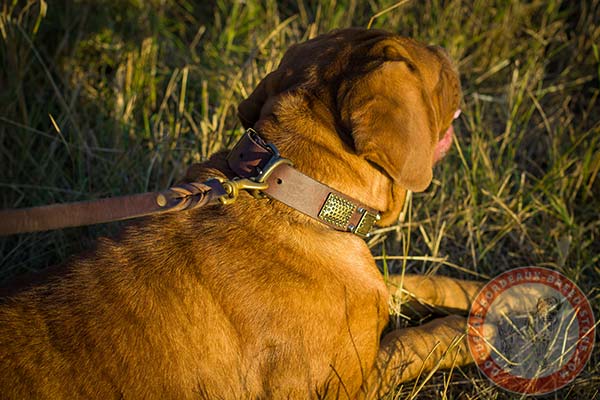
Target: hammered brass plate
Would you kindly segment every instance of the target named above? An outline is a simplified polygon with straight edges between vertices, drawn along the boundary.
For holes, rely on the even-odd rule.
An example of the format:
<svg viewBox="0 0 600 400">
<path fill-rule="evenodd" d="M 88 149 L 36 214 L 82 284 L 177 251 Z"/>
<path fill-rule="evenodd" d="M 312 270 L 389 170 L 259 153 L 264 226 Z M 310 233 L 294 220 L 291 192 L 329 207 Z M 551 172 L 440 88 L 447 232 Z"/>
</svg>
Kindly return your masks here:
<svg viewBox="0 0 600 400">
<path fill-rule="evenodd" d="M 327 198 L 318 215 L 320 219 L 341 228 L 345 228 L 350 220 L 356 208 L 356 205 L 347 200 L 340 197 L 332 193 L 330 193 Z"/>
</svg>

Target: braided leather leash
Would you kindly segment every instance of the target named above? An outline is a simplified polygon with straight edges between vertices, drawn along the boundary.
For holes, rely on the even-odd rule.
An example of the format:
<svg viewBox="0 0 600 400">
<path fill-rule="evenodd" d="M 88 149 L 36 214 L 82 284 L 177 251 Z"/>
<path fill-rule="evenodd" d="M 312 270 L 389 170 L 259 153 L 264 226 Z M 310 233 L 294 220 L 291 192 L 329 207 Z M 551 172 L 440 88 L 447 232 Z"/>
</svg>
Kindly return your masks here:
<svg viewBox="0 0 600 400">
<path fill-rule="evenodd" d="M 30 232 L 35 232 L 70 227 L 81 226 L 128 219 L 152 215 L 198 208 L 218 201 L 219 197 L 227 194 L 221 184 L 216 180 L 203 183 L 191 183 L 173 187 L 166 191 L 159 193 L 155 192 L 89 201 L 64 204 L 59 204 L 21 209 L 9 210 L 0 210 L 0 236 Z"/>
</svg>

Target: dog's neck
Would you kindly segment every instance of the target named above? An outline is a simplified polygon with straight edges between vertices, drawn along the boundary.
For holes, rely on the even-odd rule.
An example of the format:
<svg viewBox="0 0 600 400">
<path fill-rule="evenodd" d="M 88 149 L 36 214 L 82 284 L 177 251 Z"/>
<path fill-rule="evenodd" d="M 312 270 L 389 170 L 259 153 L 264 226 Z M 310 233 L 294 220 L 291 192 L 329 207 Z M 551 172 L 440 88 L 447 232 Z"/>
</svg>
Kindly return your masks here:
<svg viewBox="0 0 600 400">
<path fill-rule="evenodd" d="M 235 173 L 240 184 L 244 182 L 250 186 L 266 184 L 266 188 L 262 189 L 260 193 L 255 191 L 255 196 L 259 197 L 265 194 L 336 230 L 350 232 L 362 237 L 368 237 L 374 223 L 380 219 L 379 211 L 369 207 L 352 197 L 338 191 L 312 178 L 293 168 L 291 161 L 281 157 L 276 147 L 272 144 L 265 142 L 253 129 L 249 129 L 240 139 L 227 158 L 228 167 Z"/>
<path fill-rule="evenodd" d="M 343 128 L 337 123 L 330 105 L 318 100 L 308 101 L 305 96 L 291 95 L 280 99 L 277 107 L 277 115 L 269 116 L 259 121 L 254 125 L 264 138 L 278 147 L 282 155 L 292 160 L 299 171 L 331 187 L 356 199 L 369 207 L 381 211 L 381 219 L 377 225 L 386 226 L 395 223 L 403 207 L 406 190 L 396 184 L 382 169 L 356 154 L 355 150 L 340 132 Z"/>
</svg>

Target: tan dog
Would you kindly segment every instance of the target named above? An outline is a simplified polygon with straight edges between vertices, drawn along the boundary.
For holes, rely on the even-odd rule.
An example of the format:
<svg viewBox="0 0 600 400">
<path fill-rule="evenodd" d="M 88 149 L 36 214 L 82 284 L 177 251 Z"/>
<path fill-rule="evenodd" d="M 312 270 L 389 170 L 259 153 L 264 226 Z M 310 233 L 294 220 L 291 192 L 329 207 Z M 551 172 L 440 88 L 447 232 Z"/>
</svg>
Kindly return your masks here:
<svg viewBox="0 0 600 400">
<path fill-rule="evenodd" d="M 337 231 L 277 201 L 256 199 L 244 192 L 235 204 L 149 218 L 125 228 L 118 241 L 102 239 L 93 253 L 73 261 L 40 282 L 15 290 L 0 302 L 0 392 L 2 398 L 114 398 L 137 399 L 353 398 L 382 395 L 398 382 L 409 380 L 437 365 L 443 368 L 470 362 L 463 343 L 446 357 L 441 356 L 465 332 L 465 318 L 452 315 L 421 326 L 380 335 L 388 322 L 390 293 L 363 239 L 351 233 Z M 288 49 L 278 69 L 267 76 L 238 110 L 245 126 L 255 128 L 302 172 L 382 212 L 381 226 L 396 222 L 406 190 L 423 191 L 431 181 L 433 163 L 449 146 L 450 123 L 459 104 L 460 88 L 456 71 L 442 50 L 377 30 L 350 29 L 337 31 Z M 446 278 L 393 277 L 389 287 L 399 284 L 426 302 L 465 311 L 480 285 Z M 218 153 L 208 162 L 189 169 L 187 180 L 234 176 L 225 161 L 225 153 Z"/>
</svg>

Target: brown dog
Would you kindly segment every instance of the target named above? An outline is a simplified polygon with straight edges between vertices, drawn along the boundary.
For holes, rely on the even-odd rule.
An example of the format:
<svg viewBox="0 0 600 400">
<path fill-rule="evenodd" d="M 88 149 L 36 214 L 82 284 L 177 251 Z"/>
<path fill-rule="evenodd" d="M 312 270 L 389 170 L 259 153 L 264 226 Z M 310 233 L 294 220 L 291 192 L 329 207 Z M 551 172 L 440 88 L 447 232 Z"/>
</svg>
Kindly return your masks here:
<svg viewBox="0 0 600 400">
<path fill-rule="evenodd" d="M 443 368 L 470 362 L 460 337 L 465 330 L 465 318 L 450 316 L 419 327 L 393 331 L 379 338 L 388 321 L 390 293 L 364 241 L 353 233 L 337 231 L 275 200 L 258 200 L 245 193 L 233 204 L 149 218 L 125 228 L 118 241 L 101 239 L 94 253 L 74 260 L 47 279 L 12 292 L 0 304 L 0 392 L 2 398 L 244 399 L 249 398 L 342 398 L 377 397 L 399 382 L 412 379 L 435 366 Z M 407 190 L 422 191 L 431 183 L 433 162 L 449 148 L 450 124 L 459 104 L 460 89 L 457 73 L 442 50 L 377 30 L 350 29 L 333 32 L 288 49 L 278 69 L 267 76 L 238 109 L 245 127 L 254 127 L 266 141 L 274 143 L 299 171 L 381 212 L 381 226 L 396 222 Z M 446 278 L 393 277 L 388 285 L 400 285 L 426 302 L 464 311 L 480 285 Z M 225 161 L 226 153 L 218 153 L 207 163 L 191 167 L 186 180 L 201 181 L 214 177 L 231 178 L 235 175 Z M 443 356 L 454 342 L 457 350 Z"/>
</svg>

